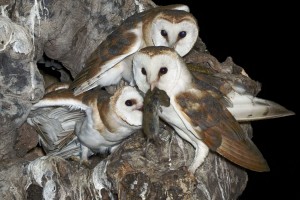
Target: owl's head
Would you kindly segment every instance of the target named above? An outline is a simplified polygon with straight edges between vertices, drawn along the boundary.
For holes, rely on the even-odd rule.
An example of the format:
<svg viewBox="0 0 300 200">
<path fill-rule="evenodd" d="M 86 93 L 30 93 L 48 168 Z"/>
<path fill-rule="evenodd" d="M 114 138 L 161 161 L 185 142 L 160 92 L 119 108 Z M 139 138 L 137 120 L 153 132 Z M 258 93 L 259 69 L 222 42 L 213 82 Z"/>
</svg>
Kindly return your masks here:
<svg viewBox="0 0 300 200">
<path fill-rule="evenodd" d="M 197 21 L 194 16 L 190 13 L 183 10 L 165 10 L 159 13 L 154 19 L 152 23 L 151 32 L 152 41 L 154 44 L 154 46 L 164 46 L 174 48 L 180 56 L 184 56 L 191 50 L 195 43 L 198 37 L 198 33 L 199 31 Z"/>
<path fill-rule="evenodd" d="M 122 121 L 132 128 L 137 127 L 135 128 L 140 128 L 142 124 L 142 116 L 143 98 L 136 88 L 129 86 L 124 86 L 116 91 L 114 95 L 111 98 L 111 106 L 113 106 L 116 114 Z"/>
<path fill-rule="evenodd" d="M 134 55 L 133 62 L 133 72 L 135 81 L 138 87 L 142 92 L 146 93 L 149 88 L 154 89 L 152 88 L 156 87 L 160 89 L 166 91 L 169 96 L 175 91 L 181 91 L 185 89 L 186 85 L 187 85 L 192 81 L 191 75 L 186 66 L 183 60 L 175 50 L 171 48 L 162 46 L 150 46 L 142 49 Z"/>
</svg>

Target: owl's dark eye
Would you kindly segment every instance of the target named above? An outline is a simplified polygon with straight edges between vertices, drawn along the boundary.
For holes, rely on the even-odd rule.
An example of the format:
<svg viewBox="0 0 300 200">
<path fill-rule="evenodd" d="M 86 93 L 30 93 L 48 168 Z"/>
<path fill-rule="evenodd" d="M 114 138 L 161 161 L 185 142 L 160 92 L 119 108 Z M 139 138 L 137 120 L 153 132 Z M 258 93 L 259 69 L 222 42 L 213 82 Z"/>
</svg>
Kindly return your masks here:
<svg viewBox="0 0 300 200">
<path fill-rule="evenodd" d="M 182 38 L 186 37 L 186 33 L 187 35 L 186 31 L 181 31 L 181 33 L 180 31 L 178 35 L 181 39 Z"/>
<path fill-rule="evenodd" d="M 143 75 L 146 75 L 147 74 L 145 68 L 142 68 L 141 71 Z"/>
<path fill-rule="evenodd" d="M 126 100 L 125 103 L 126 106 L 131 106 L 135 103 L 131 100 Z"/>
<path fill-rule="evenodd" d="M 160 74 L 162 75 L 167 73 L 168 71 L 169 70 L 165 67 L 161 67 L 159 71 Z"/>
<path fill-rule="evenodd" d="M 167 31 L 163 30 L 161 30 L 161 34 L 163 37 L 167 37 L 168 35 Z"/>
</svg>

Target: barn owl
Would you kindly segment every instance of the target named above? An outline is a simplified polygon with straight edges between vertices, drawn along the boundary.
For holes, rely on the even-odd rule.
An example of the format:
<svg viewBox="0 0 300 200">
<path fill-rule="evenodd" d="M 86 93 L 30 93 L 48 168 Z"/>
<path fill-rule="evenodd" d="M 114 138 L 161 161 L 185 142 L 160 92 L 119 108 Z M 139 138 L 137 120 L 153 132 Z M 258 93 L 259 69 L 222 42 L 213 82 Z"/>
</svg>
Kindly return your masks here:
<svg viewBox="0 0 300 200">
<path fill-rule="evenodd" d="M 170 99 L 170 106 L 165 108 L 162 104 L 162 109 L 159 114 L 162 119 L 174 128 L 177 133 L 184 139 L 193 145 L 195 149 L 195 156 L 192 163 L 188 169 L 193 173 L 204 162 L 209 150 L 215 151 L 229 160 L 245 168 L 255 171 L 263 172 L 269 170 L 268 164 L 259 150 L 249 137 L 243 131 L 238 122 L 225 106 L 230 106 L 230 101 L 214 88 L 208 84 L 199 80 L 195 84 L 195 80 L 178 53 L 172 49 L 167 47 L 146 47 L 137 52 L 133 59 L 133 72 L 135 81 L 139 89 L 145 93 L 150 89 L 157 88 L 166 92 Z"/>
<path fill-rule="evenodd" d="M 125 86 L 117 90 L 114 95 L 110 95 L 103 90 L 95 91 L 89 91 L 75 97 L 72 91 L 65 87 L 65 85 L 60 86 L 56 84 L 56 87 L 50 87 L 49 92 L 37 103 L 33 105 L 31 114 L 27 120 L 29 124 L 39 130 L 42 143 L 44 149 L 53 155 L 66 155 L 62 157 L 68 157 L 81 154 L 81 159 L 86 162 L 88 157 L 95 152 L 103 153 L 107 151 L 113 151 L 123 140 L 142 127 L 142 113 L 143 99 L 139 92 L 133 87 L 129 86 Z M 82 149 L 78 149 L 81 145 Z"/>
<path fill-rule="evenodd" d="M 132 71 L 132 56 L 140 49 L 147 46 L 167 46 L 173 48 L 182 56 L 186 55 L 193 47 L 198 37 L 198 28 L 197 21 L 194 16 L 190 13 L 188 6 L 177 4 L 176 5 L 162 6 L 151 9 L 134 15 L 128 18 L 105 39 L 88 58 L 83 68 L 75 78 L 70 88 L 74 90 L 74 95 L 78 95 L 97 86 L 106 87 L 104 86 L 116 85 L 122 78 L 131 85 L 134 85 Z"/>
</svg>

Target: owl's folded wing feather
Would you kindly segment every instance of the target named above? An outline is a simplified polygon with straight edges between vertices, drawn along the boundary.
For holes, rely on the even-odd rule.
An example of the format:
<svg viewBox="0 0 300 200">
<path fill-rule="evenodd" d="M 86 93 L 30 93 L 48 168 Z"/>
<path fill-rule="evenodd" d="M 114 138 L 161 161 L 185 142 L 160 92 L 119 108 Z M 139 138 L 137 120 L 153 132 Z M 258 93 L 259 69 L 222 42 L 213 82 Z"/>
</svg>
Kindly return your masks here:
<svg viewBox="0 0 300 200">
<path fill-rule="evenodd" d="M 233 93 L 229 94 L 233 96 L 230 98 L 233 103 L 233 107 L 228 107 L 228 109 L 232 114 L 239 122 L 243 122 L 268 119 L 290 116 L 295 114 L 294 112 L 289 110 L 277 103 L 272 101 L 256 97 L 254 97 L 250 95 L 241 95 L 235 92 L 231 92 Z"/>
<path fill-rule="evenodd" d="M 119 27 L 103 41 L 91 55 L 87 60 L 84 67 L 81 71 L 75 78 L 70 87 L 72 89 L 74 89 L 74 95 L 78 95 L 99 85 L 98 81 L 105 76 L 105 72 L 107 72 L 113 68 L 114 66 L 127 57 L 138 51 L 141 46 L 141 42 L 142 40 L 138 37 L 141 37 L 139 27 L 136 28 L 129 31 L 124 30 L 122 27 Z"/>
<path fill-rule="evenodd" d="M 295 113 L 289 110 L 275 102 L 253 96 L 256 95 L 260 89 L 260 85 L 258 82 L 254 81 L 248 77 L 239 74 L 203 73 L 197 72 L 193 72 L 194 77 L 194 83 L 198 89 L 203 90 L 209 90 L 212 95 L 217 98 L 221 99 L 225 99 L 225 101 L 230 102 L 226 106 L 231 113 L 235 118 L 239 122 L 251 121 L 276 118 L 294 115 Z"/>
<path fill-rule="evenodd" d="M 55 90 L 52 92 L 47 93 L 40 101 L 33 105 L 31 109 L 34 110 L 38 108 L 44 107 L 61 106 L 65 106 L 71 109 L 76 110 L 76 109 L 81 110 L 85 110 L 89 109 L 89 106 L 88 105 L 83 103 L 82 101 L 85 95 L 86 94 L 82 94 L 78 96 L 74 96 L 72 90 L 66 89 L 61 89 L 59 90 Z"/>
<path fill-rule="evenodd" d="M 245 168 L 255 171 L 268 171 L 269 169 L 268 165 L 258 148 L 244 132 L 238 123 L 224 105 L 214 98 L 208 92 L 191 89 L 177 95 L 175 98 L 175 109 L 179 116 L 183 117 L 183 121 L 187 127 L 191 124 L 198 138 L 202 138 L 203 142 L 212 150 L 217 152 L 229 160 Z"/>
<path fill-rule="evenodd" d="M 203 75 L 201 79 L 197 75 L 197 77 L 193 75 L 193 84 L 195 87 L 196 88 L 201 91 L 205 91 L 207 92 L 216 99 L 227 107 L 231 107 L 233 106 L 231 100 L 224 94 L 220 88 L 216 87 L 217 81 L 211 82 L 209 78 L 208 77 L 210 76 Z M 213 83 L 215 84 L 212 84 Z"/>
</svg>

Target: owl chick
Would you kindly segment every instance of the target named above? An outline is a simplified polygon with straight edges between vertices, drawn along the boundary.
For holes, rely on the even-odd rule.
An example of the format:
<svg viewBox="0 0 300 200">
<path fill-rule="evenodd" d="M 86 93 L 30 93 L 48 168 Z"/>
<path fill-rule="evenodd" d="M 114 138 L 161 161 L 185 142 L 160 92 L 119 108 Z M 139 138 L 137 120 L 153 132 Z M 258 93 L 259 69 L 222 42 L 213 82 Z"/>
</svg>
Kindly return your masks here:
<svg viewBox="0 0 300 200">
<path fill-rule="evenodd" d="M 123 140 L 142 127 L 142 113 L 141 109 L 143 105 L 143 99 L 139 92 L 134 87 L 128 86 L 124 86 L 116 91 L 114 95 L 110 95 L 103 90 L 95 91 L 89 91 L 75 97 L 70 89 L 51 89 L 52 92 L 47 93 L 39 102 L 33 105 L 31 115 L 27 121 L 33 126 L 42 131 L 40 135 L 44 149 L 45 147 L 49 153 L 57 152 L 55 155 L 66 155 L 66 157 L 81 153 L 81 159 L 85 162 L 92 153 L 103 153 L 109 151 L 113 151 Z M 52 144 L 59 144 L 67 136 L 71 136 L 72 139 L 59 146 Z M 79 152 L 79 143 L 81 144 L 82 152 Z"/>
<path fill-rule="evenodd" d="M 147 46 L 167 46 L 173 48 L 182 56 L 186 55 L 192 48 L 198 37 L 198 28 L 197 21 L 193 15 L 189 13 L 189 8 L 185 5 L 175 4 L 177 5 L 160 6 L 134 15 L 128 18 L 105 39 L 89 57 L 80 73 L 76 76 L 70 88 L 74 90 L 74 95 L 78 95 L 97 86 L 106 87 L 104 86 L 116 85 L 122 78 L 133 86 L 132 63 L 132 55 L 140 49 Z"/>
<path fill-rule="evenodd" d="M 218 153 L 233 162 L 245 168 L 255 171 L 263 172 L 269 170 L 268 164 L 259 150 L 256 146 L 243 130 L 237 121 L 226 107 L 230 105 L 225 96 L 222 99 L 222 94 L 205 82 L 199 85 L 200 79 L 196 85 L 194 79 L 180 56 L 173 49 L 166 47 L 147 47 L 140 50 L 133 58 L 133 68 L 134 78 L 139 89 L 144 92 L 155 87 L 165 91 L 170 98 L 170 106 L 166 107 L 162 106 L 162 112 L 158 113 L 162 119 L 172 126 L 179 135 L 194 146 L 195 150 L 195 156 L 189 170 L 193 173 L 204 161 L 209 151 L 209 149 Z"/>
</svg>

